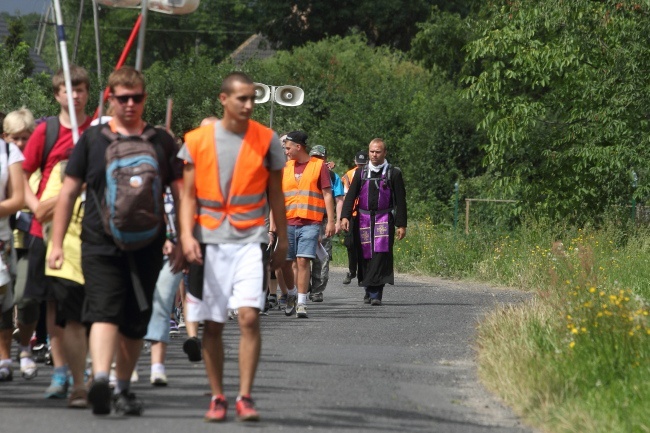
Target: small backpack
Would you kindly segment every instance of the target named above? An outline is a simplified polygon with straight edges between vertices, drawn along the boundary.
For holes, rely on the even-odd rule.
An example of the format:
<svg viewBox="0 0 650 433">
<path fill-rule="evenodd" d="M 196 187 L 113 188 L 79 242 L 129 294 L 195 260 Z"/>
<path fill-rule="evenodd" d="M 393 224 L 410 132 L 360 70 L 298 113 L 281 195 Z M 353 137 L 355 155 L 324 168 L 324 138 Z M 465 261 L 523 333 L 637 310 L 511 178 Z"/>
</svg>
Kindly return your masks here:
<svg viewBox="0 0 650 433">
<path fill-rule="evenodd" d="M 157 134 L 155 128 L 149 128 L 140 136 L 120 136 L 105 126 L 100 132 L 111 141 L 105 152 L 106 166 L 106 187 L 103 205 L 98 205 L 101 211 L 104 228 L 119 248 L 125 251 L 137 250 L 149 244 L 157 238 L 164 226 L 164 205 L 157 147 L 149 140 Z M 99 201 L 95 194 L 95 201 Z"/>
</svg>

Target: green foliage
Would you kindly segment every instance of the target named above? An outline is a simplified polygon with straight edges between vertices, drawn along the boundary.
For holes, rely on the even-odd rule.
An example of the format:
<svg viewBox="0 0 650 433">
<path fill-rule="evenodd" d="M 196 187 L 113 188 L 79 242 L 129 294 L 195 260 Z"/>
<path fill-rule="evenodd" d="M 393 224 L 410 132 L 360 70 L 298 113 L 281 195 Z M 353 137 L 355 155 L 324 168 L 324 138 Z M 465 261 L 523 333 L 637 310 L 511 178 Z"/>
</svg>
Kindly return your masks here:
<svg viewBox="0 0 650 433">
<path fill-rule="evenodd" d="M 5 38 L 4 43 L 4 47 L 12 59 L 22 65 L 21 71 L 24 77 L 30 76 L 34 68 L 34 64 L 29 55 L 29 46 L 24 41 L 23 37 L 25 30 L 25 25 L 22 19 L 19 18 L 9 21 L 8 28 L 9 33 Z"/>
<path fill-rule="evenodd" d="M 259 15 L 261 32 L 272 41 L 285 49 L 301 46 L 308 42 L 319 41 L 329 36 L 347 36 L 354 32 L 361 32 L 372 45 L 386 45 L 405 50 L 409 48 L 411 39 L 417 31 L 416 25 L 417 17 L 425 17 L 432 2 L 425 0 L 415 0 L 408 2 L 400 2 L 392 0 L 367 0 L 352 2 L 345 0 L 318 0 L 285 2 L 274 0 L 262 0 L 255 3 L 255 8 Z"/>
<path fill-rule="evenodd" d="M 55 103 L 51 93 L 51 85 L 50 78 L 44 74 L 30 76 L 29 46 L 24 41 L 18 41 L 11 51 L 5 45 L 0 45 L 0 91 L 0 111 L 9 112 L 25 106 L 31 110 L 36 117 L 53 114 L 55 107 Z"/>
<path fill-rule="evenodd" d="M 309 42 L 316 42 L 331 36 L 347 36 L 357 33 L 362 33 L 372 46 L 386 46 L 406 51 L 410 47 L 412 39 L 418 31 L 417 23 L 424 21 L 431 8 L 436 7 L 443 11 L 465 16 L 478 8 L 479 0 L 414 0 L 407 2 L 392 0 L 365 0 L 352 2 L 348 0 L 312 0 L 308 1 L 298 0 L 289 2 L 274 0 L 260 0 L 251 5 L 259 19 L 259 28 L 263 34 L 283 49 L 290 49 L 301 46 Z"/>
<path fill-rule="evenodd" d="M 366 148 L 371 139 L 382 136 L 388 145 L 388 161 L 401 168 L 405 176 L 410 203 L 415 214 L 432 216 L 436 221 L 451 221 L 452 215 L 449 205 L 454 182 L 459 179 L 473 176 L 481 172 L 480 161 L 482 156 L 478 148 L 482 135 L 476 132 L 477 115 L 471 104 L 460 97 L 458 90 L 443 79 L 406 60 L 404 54 L 386 49 L 369 47 L 365 38 L 358 35 L 345 38 L 336 37 L 316 43 L 310 43 L 291 52 L 281 52 L 262 63 L 254 78 L 258 81 L 271 84 L 291 84 L 301 86 L 305 91 L 305 103 L 299 107 L 274 107 L 274 129 L 285 132 L 295 129 L 303 129 L 309 133 L 311 142 L 325 145 L 333 158 L 343 162 L 342 172 L 351 163 L 356 152 Z M 263 105 L 255 109 L 259 112 L 267 107 Z"/>
<path fill-rule="evenodd" d="M 434 7 L 428 20 L 417 25 L 419 30 L 412 41 L 412 45 L 409 55 L 428 69 L 441 71 L 447 78 L 455 80 L 466 64 L 464 56 L 463 48 L 473 37 L 473 29 L 470 18 L 462 18 L 460 14 L 441 11 Z"/>
<path fill-rule="evenodd" d="M 491 171 L 498 178 L 500 189 L 519 195 L 526 207 L 556 218 L 568 218 L 579 223 L 599 217 L 608 206 L 629 202 L 633 192 L 630 179 L 632 169 L 640 174 L 641 184 L 636 196 L 646 197 L 650 186 L 647 181 L 648 131 L 647 109 L 650 97 L 646 83 L 650 61 L 646 53 L 650 30 L 647 18 L 648 6 L 630 2 L 578 0 L 568 3 L 545 0 L 539 2 L 499 1 L 488 4 L 483 12 L 484 19 L 476 22 L 480 37 L 467 46 L 469 61 L 481 62 L 482 72 L 466 78 L 469 88 L 466 95 L 485 111 L 480 125 L 488 134 L 489 142 L 484 148 Z"/>
<path fill-rule="evenodd" d="M 203 57 L 179 58 L 169 63 L 157 62 L 145 71 L 148 95 L 145 116 L 149 122 L 164 125 L 166 116 L 167 98 L 173 98 L 172 119 L 172 130 L 181 137 L 186 132 L 197 127 L 203 118 L 217 114 L 221 107 L 218 100 L 220 77 L 224 76 L 231 69 L 224 66 L 220 68 L 212 64 L 209 59 Z"/>
</svg>

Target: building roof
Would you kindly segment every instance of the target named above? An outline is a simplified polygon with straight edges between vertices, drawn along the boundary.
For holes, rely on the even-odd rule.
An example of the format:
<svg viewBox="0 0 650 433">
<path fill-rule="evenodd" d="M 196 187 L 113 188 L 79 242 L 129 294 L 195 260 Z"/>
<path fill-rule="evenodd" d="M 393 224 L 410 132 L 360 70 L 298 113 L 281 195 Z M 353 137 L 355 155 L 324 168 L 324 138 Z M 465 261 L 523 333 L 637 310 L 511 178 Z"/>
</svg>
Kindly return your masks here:
<svg viewBox="0 0 650 433">
<path fill-rule="evenodd" d="M 250 37 L 235 50 L 230 56 L 235 64 L 241 64 L 249 60 L 254 59 L 262 60 L 274 55 L 276 51 L 272 47 L 271 42 L 266 38 L 260 34 L 255 34 Z"/>
<path fill-rule="evenodd" d="M 34 65 L 34 69 L 31 75 L 37 74 L 43 72 L 50 75 L 52 74 L 52 72 L 47 65 L 39 55 L 37 55 L 33 49 L 30 49 L 30 58 Z M 9 31 L 7 22 L 0 16 L 0 43 L 4 45 L 5 38 L 9 36 Z"/>
</svg>

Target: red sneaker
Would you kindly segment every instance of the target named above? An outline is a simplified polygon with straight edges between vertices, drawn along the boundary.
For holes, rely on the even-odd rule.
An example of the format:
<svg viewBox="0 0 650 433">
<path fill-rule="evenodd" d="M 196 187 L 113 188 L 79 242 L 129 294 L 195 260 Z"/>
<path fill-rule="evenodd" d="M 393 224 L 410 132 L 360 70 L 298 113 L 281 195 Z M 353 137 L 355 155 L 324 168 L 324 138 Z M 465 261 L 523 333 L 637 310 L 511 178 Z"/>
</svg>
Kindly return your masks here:
<svg viewBox="0 0 650 433">
<path fill-rule="evenodd" d="M 239 396 L 236 401 L 236 412 L 238 421 L 259 421 L 260 417 L 254 406 L 254 403 L 250 395 L 245 396 Z"/>
<path fill-rule="evenodd" d="M 223 395 L 220 395 L 215 398 L 212 398 L 209 409 L 204 416 L 204 420 L 207 422 L 221 422 L 225 420 L 228 403 Z"/>
</svg>

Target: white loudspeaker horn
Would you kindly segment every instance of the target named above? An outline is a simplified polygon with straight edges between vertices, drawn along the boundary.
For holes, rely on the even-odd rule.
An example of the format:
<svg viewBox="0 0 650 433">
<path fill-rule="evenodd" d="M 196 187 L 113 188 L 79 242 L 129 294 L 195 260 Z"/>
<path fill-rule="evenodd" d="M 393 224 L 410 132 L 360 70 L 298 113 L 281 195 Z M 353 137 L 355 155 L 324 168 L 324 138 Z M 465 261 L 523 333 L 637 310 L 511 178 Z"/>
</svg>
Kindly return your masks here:
<svg viewBox="0 0 650 433">
<path fill-rule="evenodd" d="M 141 2 L 141 0 L 98 0 L 99 3 L 107 6 L 116 7 L 120 7 L 125 8 L 134 7 L 138 6 Z"/>
<path fill-rule="evenodd" d="M 277 87 L 275 94 L 275 101 L 279 104 L 285 106 L 297 106 L 302 104 L 304 100 L 304 92 L 300 87 L 286 85 Z"/>
<path fill-rule="evenodd" d="M 269 86 L 261 83 L 254 83 L 255 95 L 255 104 L 261 104 L 269 101 L 271 96 L 271 91 Z"/>
<path fill-rule="evenodd" d="M 194 12 L 199 7 L 200 0 L 149 0 L 148 5 L 148 9 L 152 11 L 176 15 L 182 15 Z"/>
</svg>

